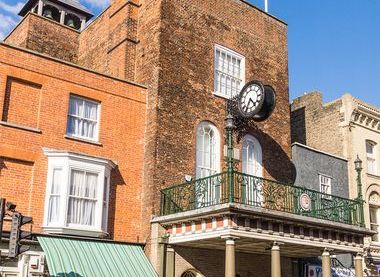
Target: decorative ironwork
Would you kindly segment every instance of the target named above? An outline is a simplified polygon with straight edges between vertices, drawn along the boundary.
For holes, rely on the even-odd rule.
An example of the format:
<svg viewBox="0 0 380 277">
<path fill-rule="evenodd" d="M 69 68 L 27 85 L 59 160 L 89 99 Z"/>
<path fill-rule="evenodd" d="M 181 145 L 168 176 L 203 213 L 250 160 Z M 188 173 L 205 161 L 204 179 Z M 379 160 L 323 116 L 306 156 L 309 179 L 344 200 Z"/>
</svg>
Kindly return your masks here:
<svg viewBox="0 0 380 277">
<path fill-rule="evenodd" d="M 226 172 L 165 189 L 161 191 L 161 215 L 168 215 L 231 202 L 249 206 L 284 212 L 342 223 L 359 226 L 363 226 L 363 220 L 361 216 L 361 211 L 363 202 L 358 200 L 352 200 L 319 192 L 302 187 L 298 187 L 288 184 L 286 184 L 233 171 L 232 174 L 232 183 L 230 180 L 230 175 Z M 306 201 L 305 200 L 309 201 L 307 210 L 301 201 Z"/>
</svg>

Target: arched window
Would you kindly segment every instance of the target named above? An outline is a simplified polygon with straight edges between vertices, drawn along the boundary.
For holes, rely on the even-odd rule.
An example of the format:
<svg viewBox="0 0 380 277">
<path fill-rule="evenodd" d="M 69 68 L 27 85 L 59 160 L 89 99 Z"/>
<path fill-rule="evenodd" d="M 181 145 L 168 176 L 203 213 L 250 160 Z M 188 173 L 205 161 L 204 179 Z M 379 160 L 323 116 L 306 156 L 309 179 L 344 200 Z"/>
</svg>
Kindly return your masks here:
<svg viewBox="0 0 380 277">
<path fill-rule="evenodd" d="M 377 232 L 380 231 L 379 229 L 380 217 L 380 195 L 376 192 L 372 192 L 369 197 L 368 201 L 369 205 L 370 225 L 370 229 Z M 378 234 L 375 234 L 372 238 L 372 240 L 378 242 L 379 238 Z"/>
<path fill-rule="evenodd" d="M 220 135 L 218 129 L 212 124 L 208 122 L 201 122 L 197 128 L 196 143 L 196 173 L 195 192 L 196 194 L 195 199 L 197 207 L 205 207 L 218 204 L 220 200 L 220 188 L 219 177 L 202 179 L 216 174 L 220 172 Z"/>
<path fill-rule="evenodd" d="M 216 174 L 220 171 L 220 137 L 219 132 L 216 127 L 212 124 L 208 122 L 201 122 L 197 128 L 196 149 L 196 175 L 197 179 L 207 177 Z"/>
<path fill-rule="evenodd" d="M 262 149 L 260 144 L 258 140 L 254 137 L 250 135 L 246 135 L 243 139 L 242 146 L 242 170 L 244 174 L 250 175 L 255 177 L 246 177 L 247 181 L 246 190 L 241 193 L 243 193 L 242 197 L 243 203 L 256 206 L 260 206 L 262 201 L 262 181 L 260 178 L 263 177 L 262 156 Z M 259 178 L 254 178 L 258 176 Z"/>
<path fill-rule="evenodd" d="M 187 270 L 181 274 L 181 277 L 201 277 L 204 275 L 202 275 L 196 271 L 194 270 Z"/>
<path fill-rule="evenodd" d="M 60 14 L 59 10 L 55 7 L 50 5 L 45 5 L 43 8 L 43 16 L 53 20 L 57 22 L 60 22 Z"/>
<path fill-rule="evenodd" d="M 262 170 L 263 172 L 262 165 L 262 149 L 260 144 L 258 140 L 254 137 L 250 135 L 246 135 L 243 139 L 242 152 L 242 167 L 243 173 L 251 175 L 258 177 L 262 177 L 263 175 Z"/>
<path fill-rule="evenodd" d="M 81 26 L 81 23 L 79 18 L 75 15 L 71 14 L 67 14 L 65 18 L 65 22 L 64 23 L 65 25 L 74 29 L 79 30 Z"/>
</svg>

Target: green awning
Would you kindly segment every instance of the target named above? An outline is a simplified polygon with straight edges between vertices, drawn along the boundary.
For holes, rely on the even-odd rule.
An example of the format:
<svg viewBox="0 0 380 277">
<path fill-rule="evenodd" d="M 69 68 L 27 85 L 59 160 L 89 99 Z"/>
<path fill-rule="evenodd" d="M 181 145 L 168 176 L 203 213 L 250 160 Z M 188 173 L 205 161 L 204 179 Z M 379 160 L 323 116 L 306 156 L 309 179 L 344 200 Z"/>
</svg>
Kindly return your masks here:
<svg viewBox="0 0 380 277">
<path fill-rule="evenodd" d="M 51 237 L 38 237 L 38 240 L 45 253 L 50 276 L 55 277 L 149 277 L 158 277 L 149 261 L 145 255 L 141 245 L 125 244 L 109 242 L 105 242 L 94 240 L 85 240 Z"/>
</svg>

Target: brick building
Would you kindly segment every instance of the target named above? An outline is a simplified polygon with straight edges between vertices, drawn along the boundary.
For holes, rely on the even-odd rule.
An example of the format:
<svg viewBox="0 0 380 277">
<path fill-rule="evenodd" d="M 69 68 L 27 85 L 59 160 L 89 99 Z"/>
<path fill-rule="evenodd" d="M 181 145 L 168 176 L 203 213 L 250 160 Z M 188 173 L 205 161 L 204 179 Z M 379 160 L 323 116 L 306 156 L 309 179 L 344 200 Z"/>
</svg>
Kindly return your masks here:
<svg viewBox="0 0 380 277">
<path fill-rule="evenodd" d="M 55 128 L 62 128 L 57 138 L 49 137 L 38 145 L 45 167 L 36 178 L 36 170 L 32 176 L 41 182 L 41 194 L 45 195 L 46 181 L 54 193 L 54 169 L 62 156 L 68 164 L 77 157 L 72 152 L 91 155 L 109 171 L 117 162 L 120 173 L 114 178 L 124 181 L 126 185 L 118 187 L 108 204 L 111 210 L 108 220 L 115 226 L 110 233 L 112 239 L 146 243 L 146 253 L 161 276 L 270 276 L 299 276 L 296 260 L 300 257 L 323 255 L 324 268 L 329 270 L 330 248 L 339 253 L 359 253 L 362 248 L 363 238 L 368 232 L 361 226 L 357 216 L 358 203 L 344 198 L 344 206 L 334 206 L 322 201 L 319 194 L 312 199 L 308 193 L 290 185 L 295 181 L 295 169 L 291 161 L 291 140 L 288 83 L 287 28 L 285 23 L 242 0 L 183 1 L 179 0 L 116 0 L 85 28 L 68 20 L 65 16 L 72 13 L 86 21 L 91 15 L 76 1 L 60 1 L 52 8 L 49 0 L 30 1 L 27 5 L 29 12 L 22 11 L 23 19 L 5 40 L 4 48 L 27 53 L 40 59 L 29 65 L 32 71 L 45 70 L 59 79 L 70 78 L 78 79 L 75 88 L 82 86 L 94 90 L 99 86 L 105 86 L 98 97 L 90 96 L 89 114 L 94 102 L 109 101 L 111 108 L 106 111 L 102 103 L 101 112 L 109 112 L 111 126 L 102 133 L 103 117 L 99 128 L 99 137 L 90 141 L 72 141 L 70 134 L 79 128 L 71 123 L 70 92 L 76 104 L 77 91 L 66 90 L 66 99 L 58 103 L 66 106 L 61 125 L 53 123 Z M 227 167 L 224 161 L 226 101 L 237 95 L 245 83 L 251 80 L 258 80 L 276 90 L 276 109 L 266 121 L 246 124 L 234 132 L 236 166 L 227 179 L 236 185 L 234 191 L 226 178 Z M 63 65 L 53 70 L 46 65 L 41 69 L 39 64 L 46 60 Z M 42 218 L 35 226 L 48 233 L 64 232 L 64 228 L 41 229 Z M 140 101 L 113 100 L 126 92 Z M 28 128 L 39 132 L 43 120 L 37 120 L 37 125 Z M 34 89 L 41 87 L 41 82 L 30 80 Z M 334 216 L 321 212 L 322 208 L 334 212 Z M 145 84 L 147 97 L 145 109 L 144 87 L 137 84 Z M 26 118 L 31 120 L 35 114 L 32 109 Z M 318 205 L 319 209 L 310 209 L 311 202 Z M 56 219 L 56 214 L 49 214 L 45 217 Z M 46 173 L 51 161 L 52 173 Z M 75 68 L 79 72 L 72 72 L 65 68 Z M 86 235 L 96 236 L 103 235 L 95 232 Z M 74 116 L 78 105 L 73 105 Z M 300 207 L 302 195 L 304 208 Z M 97 81 L 92 75 L 101 76 Z"/>
<path fill-rule="evenodd" d="M 378 232 L 380 195 L 379 192 L 379 172 L 378 145 L 380 142 L 379 128 L 380 109 L 351 96 L 350 94 L 345 94 L 340 98 L 328 103 L 324 103 L 322 94 L 318 92 L 313 92 L 305 95 L 294 100 L 292 104 L 292 140 L 321 150 L 330 152 L 348 159 L 349 176 L 349 190 L 350 198 L 354 198 L 358 195 L 357 178 L 357 174 L 354 163 L 358 156 L 363 162 L 362 182 L 363 184 L 361 193 L 365 201 L 364 208 L 365 227 Z M 380 260 L 379 238 L 377 234 L 369 238 L 365 243 L 365 250 L 367 257 L 366 262 L 368 275 L 372 276 L 370 272 L 376 276 L 380 273 L 378 269 Z"/>
</svg>

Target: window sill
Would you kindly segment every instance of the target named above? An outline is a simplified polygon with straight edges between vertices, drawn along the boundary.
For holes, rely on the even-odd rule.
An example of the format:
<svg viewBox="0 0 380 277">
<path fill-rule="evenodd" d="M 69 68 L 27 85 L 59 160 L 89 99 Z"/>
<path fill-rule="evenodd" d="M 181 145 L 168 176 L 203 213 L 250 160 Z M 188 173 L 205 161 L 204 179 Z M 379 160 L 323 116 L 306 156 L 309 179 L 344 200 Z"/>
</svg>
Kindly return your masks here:
<svg viewBox="0 0 380 277">
<path fill-rule="evenodd" d="M 214 91 L 213 94 L 214 96 L 225 99 L 231 99 L 231 97 L 227 97 L 226 95 L 221 94 Z"/>
<path fill-rule="evenodd" d="M 108 236 L 108 233 L 101 230 L 78 229 L 67 227 L 59 227 L 43 226 L 42 228 L 45 233 L 52 234 L 70 235 L 75 236 L 92 237 L 103 238 Z"/>
<path fill-rule="evenodd" d="M 63 136 L 67 139 L 81 142 L 95 145 L 99 146 L 103 146 L 103 144 L 99 142 L 86 139 L 72 136 L 68 135 Z"/>
<path fill-rule="evenodd" d="M 29 127 L 22 125 L 12 123 L 3 121 L 0 121 L 0 125 L 13 128 L 22 130 L 32 132 L 41 134 L 42 132 L 41 130 L 37 128 Z"/>
</svg>

